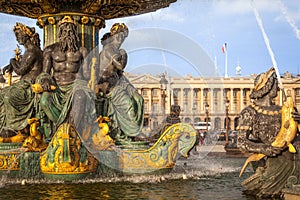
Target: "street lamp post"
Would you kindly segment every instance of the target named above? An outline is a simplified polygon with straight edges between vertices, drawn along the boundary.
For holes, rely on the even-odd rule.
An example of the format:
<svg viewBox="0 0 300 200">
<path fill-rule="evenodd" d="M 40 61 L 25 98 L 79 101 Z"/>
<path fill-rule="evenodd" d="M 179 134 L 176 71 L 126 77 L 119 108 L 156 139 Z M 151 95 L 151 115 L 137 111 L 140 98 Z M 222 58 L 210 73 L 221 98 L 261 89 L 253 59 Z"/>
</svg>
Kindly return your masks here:
<svg viewBox="0 0 300 200">
<path fill-rule="evenodd" d="M 163 121 L 165 118 L 165 109 L 166 111 L 165 105 L 166 95 L 166 91 L 168 83 L 167 79 L 165 78 L 165 74 L 162 74 L 160 81 L 161 95 L 162 100 L 163 116 Z"/>
<path fill-rule="evenodd" d="M 226 139 L 225 146 L 227 146 L 229 142 L 228 141 L 229 137 L 228 139 L 229 125 L 229 116 L 228 118 L 229 110 L 229 101 L 230 100 L 226 99 L 226 104 L 225 102 L 226 110 L 226 131 L 225 135 Z"/>
<path fill-rule="evenodd" d="M 6 81 L 3 75 L 2 71 L 1 70 L 0 77 L 1 89 L 3 89 L 5 85 Z"/>
<path fill-rule="evenodd" d="M 206 131 L 208 131 L 208 119 L 209 109 L 209 105 L 206 101 L 205 107 L 206 119 Z"/>
</svg>

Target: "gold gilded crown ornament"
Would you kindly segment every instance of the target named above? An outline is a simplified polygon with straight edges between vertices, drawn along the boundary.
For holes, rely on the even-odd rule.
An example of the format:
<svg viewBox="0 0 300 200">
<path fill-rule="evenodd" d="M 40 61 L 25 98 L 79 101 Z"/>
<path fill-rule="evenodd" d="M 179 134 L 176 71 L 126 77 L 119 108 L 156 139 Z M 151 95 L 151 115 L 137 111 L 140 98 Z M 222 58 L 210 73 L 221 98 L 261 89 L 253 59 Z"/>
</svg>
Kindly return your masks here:
<svg viewBox="0 0 300 200">
<path fill-rule="evenodd" d="M 251 100 L 252 99 L 256 99 L 264 97 L 263 96 L 268 94 L 273 88 L 275 89 L 274 87 L 275 85 L 277 90 L 278 88 L 278 82 L 274 67 L 273 69 L 272 67 L 270 70 L 266 72 L 261 74 L 255 78 L 254 85 L 254 87 L 250 95 Z"/>
<path fill-rule="evenodd" d="M 60 22 L 59 20 L 58 26 L 59 26 L 64 23 L 71 23 L 75 25 L 76 25 L 76 23 L 72 18 L 71 16 L 65 16 Z"/>
<path fill-rule="evenodd" d="M 23 33 L 29 36 L 30 37 L 31 37 L 35 34 L 35 30 L 34 28 L 32 29 L 29 27 L 19 22 L 18 21 L 14 27 L 13 31 L 19 30 Z"/>
<path fill-rule="evenodd" d="M 275 73 L 275 69 L 274 68 L 270 68 L 268 72 L 264 73 L 261 74 L 254 87 L 254 90 L 257 91 L 261 89 L 261 88 L 265 86 L 272 74 Z"/>
<path fill-rule="evenodd" d="M 128 32 L 128 27 L 123 23 L 117 23 L 113 24 L 113 25 L 110 30 L 111 35 L 114 35 L 120 32 L 126 32 L 124 31 Z"/>
</svg>

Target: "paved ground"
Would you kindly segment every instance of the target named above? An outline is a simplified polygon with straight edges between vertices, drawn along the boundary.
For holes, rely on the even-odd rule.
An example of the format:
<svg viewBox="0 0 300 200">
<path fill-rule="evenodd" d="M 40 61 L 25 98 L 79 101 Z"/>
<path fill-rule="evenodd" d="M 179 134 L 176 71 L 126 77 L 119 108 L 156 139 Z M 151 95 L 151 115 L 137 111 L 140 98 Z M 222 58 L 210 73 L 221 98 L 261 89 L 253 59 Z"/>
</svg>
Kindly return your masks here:
<svg viewBox="0 0 300 200">
<path fill-rule="evenodd" d="M 248 154 L 247 154 L 239 152 L 226 152 L 224 148 L 224 146 L 225 142 L 220 142 L 220 141 L 215 144 L 205 145 L 197 146 L 197 152 L 193 152 L 193 151 L 190 153 L 197 154 L 204 154 L 212 156 L 218 156 L 235 157 L 247 157 L 250 155 Z"/>
<path fill-rule="evenodd" d="M 197 147 L 197 151 L 212 152 L 226 152 L 224 148 L 224 144 L 218 144 L 218 143 L 214 145 L 202 145 Z"/>
</svg>

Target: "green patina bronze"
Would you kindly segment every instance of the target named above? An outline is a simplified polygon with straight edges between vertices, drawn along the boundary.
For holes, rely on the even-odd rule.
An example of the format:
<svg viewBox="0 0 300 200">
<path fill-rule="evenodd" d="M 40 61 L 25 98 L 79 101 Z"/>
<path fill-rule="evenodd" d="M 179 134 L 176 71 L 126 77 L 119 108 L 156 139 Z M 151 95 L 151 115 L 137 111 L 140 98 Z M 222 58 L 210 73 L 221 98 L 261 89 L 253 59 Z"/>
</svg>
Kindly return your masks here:
<svg viewBox="0 0 300 200">
<path fill-rule="evenodd" d="M 109 1 L 78 1 L 70 7 L 68 1 L 58 1 L 54 2 L 20 1 L 16 4 L 12 2 L 0 2 L 0 12 L 37 18 L 39 27 L 44 29 L 44 51 L 40 49 L 39 38 L 34 29 L 19 23 L 14 28 L 17 40 L 20 45 L 24 45 L 25 51 L 23 55 L 16 49 L 16 55 L 4 69 L 5 74 L 15 72 L 21 76 L 21 80 L 3 89 L 0 94 L 0 154 L 1 172 L 21 178 L 38 178 L 56 179 L 68 181 L 93 177 L 98 177 L 139 173 L 154 173 L 170 171 L 175 163 L 178 152 L 186 157 L 196 141 L 196 133 L 192 126 L 167 119 L 168 123 L 163 129 L 157 130 L 159 137 L 153 146 L 149 146 L 149 141 L 137 141 L 141 133 L 144 117 L 143 98 L 123 74 L 127 61 L 127 54 L 125 50 L 120 48 L 129 32 L 126 25 L 117 23 L 112 26 L 109 33 L 105 34 L 102 40 L 103 50 L 99 53 L 98 43 L 99 30 L 105 26 L 105 19 L 134 15 L 152 11 L 169 5 L 174 0 L 150 2 L 141 0 L 137 1 L 117 1 L 113 4 Z"/>
</svg>

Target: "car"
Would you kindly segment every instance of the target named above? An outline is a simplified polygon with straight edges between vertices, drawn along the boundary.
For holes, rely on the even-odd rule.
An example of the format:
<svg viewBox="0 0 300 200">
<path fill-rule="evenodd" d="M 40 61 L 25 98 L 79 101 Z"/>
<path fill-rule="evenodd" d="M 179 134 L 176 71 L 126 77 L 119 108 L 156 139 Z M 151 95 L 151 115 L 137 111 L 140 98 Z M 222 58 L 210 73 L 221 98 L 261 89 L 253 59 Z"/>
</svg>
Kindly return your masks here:
<svg viewBox="0 0 300 200">
<path fill-rule="evenodd" d="M 231 131 L 228 131 L 228 140 L 236 139 L 237 135 L 237 131 L 233 130 L 229 130 Z M 226 139 L 226 133 L 225 131 L 222 131 L 217 133 L 218 135 L 219 141 L 225 141 Z"/>
<path fill-rule="evenodd" d="M 219 132 L 217 133 L 218 137 L 218 140 L 221 141 L 225 141 L 226 139 L 226 132 L 225 132 L 221 131 L 223 132 Z"/>
</svg>

